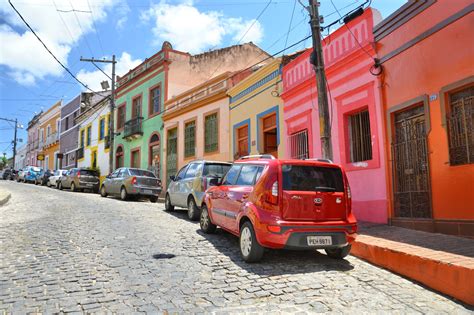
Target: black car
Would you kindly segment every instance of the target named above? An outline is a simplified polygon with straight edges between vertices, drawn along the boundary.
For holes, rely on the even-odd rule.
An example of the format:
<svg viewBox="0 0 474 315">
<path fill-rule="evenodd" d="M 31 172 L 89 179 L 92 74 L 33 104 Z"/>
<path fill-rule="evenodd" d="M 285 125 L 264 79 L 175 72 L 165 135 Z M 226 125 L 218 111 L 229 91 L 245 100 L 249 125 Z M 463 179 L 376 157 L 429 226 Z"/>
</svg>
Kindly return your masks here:
<svg viewBox="0 0 474 315">
<path fill-rule="evenodd" d="M 12 172 L 12 170 L 10 169 L 5 169 L 2 174 L 2 179 L 5 180 L 10 179 Z"/>
<path fill-rule="evenodd" d="M 35 184 L 37 185 L 39 184 L 43 186 L 48 184 L 49 180 L 49 177 L 54 175 L 54 173 L 50 170 L 46 170 L 43 175 L 39 177 L 35 180 Z"/>
</svg>

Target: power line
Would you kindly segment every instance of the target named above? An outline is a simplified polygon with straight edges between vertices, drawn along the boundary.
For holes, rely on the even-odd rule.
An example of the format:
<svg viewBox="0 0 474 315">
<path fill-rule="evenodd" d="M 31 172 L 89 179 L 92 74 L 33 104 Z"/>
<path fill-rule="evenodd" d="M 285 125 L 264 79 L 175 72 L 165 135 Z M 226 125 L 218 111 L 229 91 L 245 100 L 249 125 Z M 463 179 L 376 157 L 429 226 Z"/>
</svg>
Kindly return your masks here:
<svg viewBox="0 0 474 315">
<path fill-rule="evenodd" d="M 83 29 L 79 19 L 71 1 L 69 0 L 70 5 L 72 9 L 72 11 L 76 19 L 78 25 L 83 35 L 85 33 Z M 88 49 L 92 56 L 93 54 L 93 53 L 86 36 L 84 36 L 84 38 L 86 45 Z"/>
<path fill-rule="evenodd" d="M 36 33 L 12 3 L 11 0 L 8 0 L 10 5 L 21 19 L 23 22 L 33 34 L 40 42 L 48 52 L 67 73 L 72 77 L 81 85 L 88 90 L 94 93 L 98 93 L 91 89 L 85 84 L 81 81 L 63 64 L 51 51 L 47 46 Z"/>
<path fill-rule="evenodd" d="M 95 18 L 91 7 L 90 4 L 89 0 L 87 0 L 87 4 L 90 10 L 91 10 L 90 12 L 92 16 L 92 21 L 95 32 L 99 43 L 99 45 L 103 55 L 105 55 L 101 39 L 100 38 L 99 33 L 96 26 L 95 22 Z"/>
<path fill-rule="evenodd" d="M 92 64 L 106 76 L 111 80 L 113 79 L 105 72 L 93 61 L 92 60 Z"/>
<path fill-rule="evenodd" d="M 272 0 L 269 0 L 265 7 L 263 9 L 249 27 L 240 39 L 237 44 L 238 45 L 244 38 L 250 30 L 260 18 L 267 9 L 272 2 Z M 224 62 L 223 60 L 216 68 L 213 72 L 208 79 L 212 78 Z"/>
<path fill-rule="evenodd" d="M 293 23 L 294 14 L 296 6 L 296 1 L 294 1 L 291 17 L 290 22 L 288 28 L 288 30 L 286 34 L 285 45 L 284 44 L 285 48 L 285 51 L 283 53 L 286 51 L 286 46 L 288 41 L 290 30 L 291 32 L 292 21 Z"/>
</svg>

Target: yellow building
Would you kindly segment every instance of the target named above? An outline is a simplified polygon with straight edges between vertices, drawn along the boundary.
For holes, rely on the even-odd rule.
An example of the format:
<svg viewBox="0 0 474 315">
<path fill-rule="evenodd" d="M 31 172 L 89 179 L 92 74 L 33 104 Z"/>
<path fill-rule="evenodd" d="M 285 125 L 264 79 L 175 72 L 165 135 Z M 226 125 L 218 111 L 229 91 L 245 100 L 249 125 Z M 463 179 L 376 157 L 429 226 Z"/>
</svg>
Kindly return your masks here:
<svg viewBox="0 0 474 315">
<path fill-rule="evenodd" d="M 38 165 L 46 170 L 47 169 L 54 170 L 58 168 L 59 164 L 57 156 L 59 153 L 60 119 L 60 113 L 61 101 L 59 101 L 41 115 L 39 121 L 39 144 L 40 152 L 39 156 L 42 156 L 43 160 L 38 161 Z"/>
<path fill-rule="evenodd" d="M 230 98 L 230 148 L 231 156 L 235 159 L 241 156 L 252 154 L 271 154 L 277 157 L 285 157 L 285 142 L 280 139 L 284 135 L 283 104 L 280 94 L 282 90 L 281 75 L 281 58 L 277 58 L 261 68 L 245 79 L 240 82 L 228 91 Z"/>
</svg>

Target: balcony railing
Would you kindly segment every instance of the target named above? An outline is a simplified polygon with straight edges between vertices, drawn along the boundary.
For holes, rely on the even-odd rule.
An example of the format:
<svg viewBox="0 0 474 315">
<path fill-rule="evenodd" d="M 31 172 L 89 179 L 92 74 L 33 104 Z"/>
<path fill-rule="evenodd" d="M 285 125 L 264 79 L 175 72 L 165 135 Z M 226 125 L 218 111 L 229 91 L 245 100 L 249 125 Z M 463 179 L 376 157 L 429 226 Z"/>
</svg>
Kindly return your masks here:
<svg viewBox="0 0 474 315">
<path fill-rule="evenodd" d="M 82 159 L 84 156 L 84 147 L 82 147 L 76 150 L 76 160 Z"/>
<path fill-rule="evenodd" d="M 54 144 L 59 141 L 59 133 L 57 132 L 55 132 L 47 136 L 46 140 L 44 145 L 46 146 L 50 146 L 50 145 Z"/>
<path fill-rule="evenodd" d="M 123 138 L 135 138 L 143 135 L 142 125 L 143 119 L 143 117 L 135 117 L 137 118 L 133 118 L 125 123 L 124 129 L 124 133 Z"/>
</svg>

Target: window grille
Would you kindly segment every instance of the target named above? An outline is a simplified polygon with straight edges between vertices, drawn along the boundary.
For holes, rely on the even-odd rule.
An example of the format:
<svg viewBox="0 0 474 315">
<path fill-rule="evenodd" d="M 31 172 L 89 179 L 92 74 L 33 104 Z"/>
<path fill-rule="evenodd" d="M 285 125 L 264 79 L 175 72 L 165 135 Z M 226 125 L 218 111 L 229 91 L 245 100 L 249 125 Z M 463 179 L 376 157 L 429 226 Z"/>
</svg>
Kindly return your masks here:
<svg viewBox="0 0 474 315">
<path fill-rule="evenodd" d="M 350 150 L 350 161 L 353 162 L 367 161 L 372 159 L 372 154 L 371 135 L 369 113 L 367 109 L 363 111 L 350 116 L 349 117 L 349 128 Z"/>
<path fill-rule="evenodd" d="M 470 164 L 474 163 L 474 101 L 474 85 L 458 92 L 454 93 L 449 96 L 450 106 L 447 116 L 449 143 L 449 150 L 450 164 L 455 165 Z"/>
<path fill-rule="evenodd" d="M 185 148 L 184 153 L 185 157 L 191 157 L 195 155 L 195 121 L 192 121 L 185 124 Z"/>
<path fill-rule="evenodd" d="M 308 133 L 307 129 L 291 134 L 289 138 L 291 159 L 304 159 L 309 158 Z"/>
<path fill-rule="evenodd" d="M 218 122 L 217 113 L 216 113 L 206 116 L 205 119 L 205 152 L 207 153 L 217 151 L 218 147 Z"/>
</svg>

